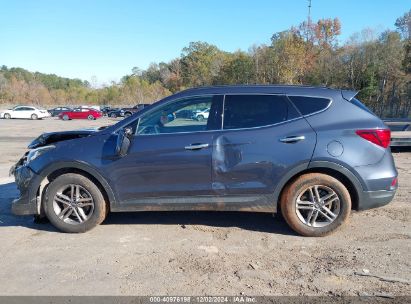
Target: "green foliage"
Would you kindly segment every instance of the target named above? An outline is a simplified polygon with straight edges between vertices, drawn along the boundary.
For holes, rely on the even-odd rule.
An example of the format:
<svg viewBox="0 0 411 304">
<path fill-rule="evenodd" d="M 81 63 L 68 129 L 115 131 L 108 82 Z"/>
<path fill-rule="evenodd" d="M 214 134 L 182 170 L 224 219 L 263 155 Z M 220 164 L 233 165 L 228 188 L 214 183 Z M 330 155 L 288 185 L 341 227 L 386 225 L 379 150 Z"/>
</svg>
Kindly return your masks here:
<svg viewBox="0 0 411 304">
<path fill-rule="evenodd" d="M 4 65 L 0 69 L 0 103 L 69 104 L 89 104 L 130 105 L 152 102 L 170 94 L 190 87 L 220 84 L 300 84 L 321 85 L 359 90 L 361 99 L 378 114 L 384 116 L 409 116 L 411 108 L 411 10 L 396 20 L 396 31 L 386 31 L 378 36 L 368 29 L 354 35 L 343 45 L 338 45 L 341 26 L 339 19 L 321 19 L 316 22 L 304 22 L 295 27 L 273 34 L 269 45 L 253 45 L 247 52 L 239 50 L 232 53 L 222 51 L 214 45 L 202 41 L 192 42 L 183 48 L 180 56 L 168 62 L 151 63 L 145 71 L 135 66 L 129 75 L 124 76 L 121 81 L 102 88 L 92 88 L 87 81 L 60 77 L 53 74 L 32 73 L 21 68 L 8 68 Z"/>
</svg>

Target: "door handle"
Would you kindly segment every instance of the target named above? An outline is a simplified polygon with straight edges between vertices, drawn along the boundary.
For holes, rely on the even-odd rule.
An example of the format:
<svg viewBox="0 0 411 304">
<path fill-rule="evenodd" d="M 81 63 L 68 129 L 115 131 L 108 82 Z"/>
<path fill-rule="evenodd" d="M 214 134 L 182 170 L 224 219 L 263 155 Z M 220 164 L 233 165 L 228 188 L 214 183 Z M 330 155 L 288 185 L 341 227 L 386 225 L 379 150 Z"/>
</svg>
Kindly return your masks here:
<svg viewBox="0 0 411 304">
<path fill-rule="evenodd" d="M 305 136 L 290 136 L 288 137 L 287 137 L 280 139 L 280 142 L 287 143 L 295 143 L 297 142 L 305 139 Z"/>
<path fill-rule="evenodd" d="M 203 144 L 199 144 L 195 143 L 197 144 L 192 144 L 188 146 L 185 146 L 185 149 L 188 150 L 198 150 L 209 147 L 209 144 L 207 143 Z"/>
</svg>

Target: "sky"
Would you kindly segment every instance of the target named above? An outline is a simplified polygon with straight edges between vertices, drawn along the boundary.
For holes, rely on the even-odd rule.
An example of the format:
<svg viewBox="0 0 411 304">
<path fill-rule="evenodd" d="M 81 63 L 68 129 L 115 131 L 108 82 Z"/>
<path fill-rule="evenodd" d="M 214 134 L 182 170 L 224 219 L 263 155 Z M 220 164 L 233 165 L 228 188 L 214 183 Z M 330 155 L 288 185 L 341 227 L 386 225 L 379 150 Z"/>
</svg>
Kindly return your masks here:
<svg viewBox="0 0 411 304">
<path fill-rule="evenodd" d="M 285 30 L 306 20 L 308 0 L 128 0 L 0 0 L 0 65 L 11 67 L 21 67 L 29 70 L 55 74 L 66 77 L 95 81 L 100 84 L 117 81 L 123 76 L 131 73 L 133 67 L 144 69 L 152 62 L 166 62 L 181 55 L 182 49 L 192 41 L 204 41 L 215 45 L 225 51 L 246 50 L 254 44 L 269 44 L 273 33 Z M 341 42 L 365 28 L 371 28 L 381 31 L 394 28 L 395 20 L 411 8 L 411 1 L 405 0 L 312 0 L 311 16 L 314 21 L 320 18 L 339 18 L 342 24 Z"/>
</svg>

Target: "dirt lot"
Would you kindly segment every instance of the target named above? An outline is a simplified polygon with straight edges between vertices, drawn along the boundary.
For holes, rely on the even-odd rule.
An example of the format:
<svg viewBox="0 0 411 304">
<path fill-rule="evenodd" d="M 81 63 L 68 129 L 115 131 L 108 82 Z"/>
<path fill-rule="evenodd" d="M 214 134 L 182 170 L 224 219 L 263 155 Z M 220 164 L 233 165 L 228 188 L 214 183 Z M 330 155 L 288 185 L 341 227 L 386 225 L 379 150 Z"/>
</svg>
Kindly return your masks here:
<svg viewBox="0 0 411 304">
<path fill-rule="evenodd" d="M 9 167 L 24 153 L 25 147 L 32 138 L 47 130 L 63 130 L 110 124 L 116 121 L 104 119 L 93 122 L 85 121 L 73 121 L 65 122 L 54 119 L 47 119 L 42 121 L 0 120 L 0 283 L 0 295 L 237 295 L 241 294 L 256 295 L 411 295 L 411 203 L 409 198 L 411 190 L 411 153 L 402 151 L 394 155 L 399 174 L 400 187 L 394 202 L 383 208 L 352 214 L 350 221 L 345 227 L 333 235 L 323 238 L 306 238 L 295 235 L 279 216 L 274 218 L 269 214 L 239 213 L 208 213 L 194 212 L 113 214 L 108 217 L 104 224 L 88 233 L 77 235 L 59 233 L 49 224 L 34 224 L 31 217 L 15 217 L 10 212 L 10 200 L 18 194 L 12 179 L 7 176 Z M 385 280 L 356 273 L 380 276 Z"/>
</svg>

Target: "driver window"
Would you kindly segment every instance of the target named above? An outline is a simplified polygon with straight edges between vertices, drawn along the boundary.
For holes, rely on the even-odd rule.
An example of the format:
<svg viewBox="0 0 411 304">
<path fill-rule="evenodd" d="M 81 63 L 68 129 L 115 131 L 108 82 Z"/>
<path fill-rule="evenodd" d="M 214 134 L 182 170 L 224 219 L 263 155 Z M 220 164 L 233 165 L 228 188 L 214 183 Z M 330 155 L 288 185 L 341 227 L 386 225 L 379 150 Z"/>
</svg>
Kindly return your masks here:
<svg viewBox="0 0 411 304">
<path fill-rule="evenodd" d="M 148 113 L 140 119 L 140 120 L 136 134 L 143 135 L 170 133 L 193 132 L 221 129 L 221 112 L 223 96 L 221 95 L 210 95 L 206 96 L 192 97 L 179 100 L 162 106 L 156 110 Z"/>
</svg>

